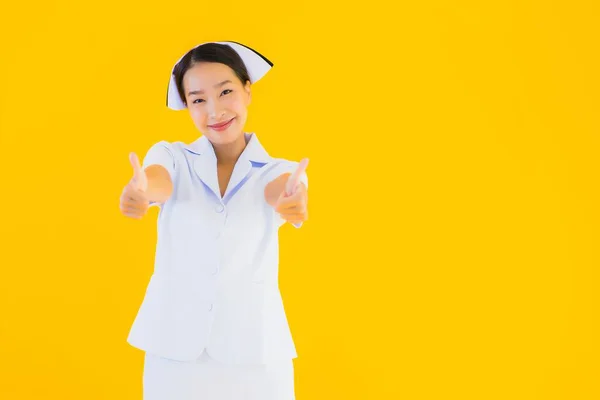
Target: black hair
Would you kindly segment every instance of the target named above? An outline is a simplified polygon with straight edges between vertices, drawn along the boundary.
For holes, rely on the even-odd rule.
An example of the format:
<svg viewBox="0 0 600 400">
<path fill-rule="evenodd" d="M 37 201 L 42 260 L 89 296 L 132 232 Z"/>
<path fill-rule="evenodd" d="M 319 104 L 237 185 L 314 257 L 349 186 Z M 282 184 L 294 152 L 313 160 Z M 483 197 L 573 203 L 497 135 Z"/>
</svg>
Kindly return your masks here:
<svg viewBox="0 0 600 400">
<path fill-rule="evenodd" d="M 213 43 L 206 43 L 191 50 L 178 62 L 173 71 L 178 92 L 183 103 L 186 104 L 185 94 L 183 86 L 183 77 L 186 72 L 197 63 L 202 62 L 213 62 L 225 64 L 231 68 L 244 86 L 250 79 L 249 74 L 243 61 L 237 52 L 231 47 L 225 44 Z"/>
</svg>

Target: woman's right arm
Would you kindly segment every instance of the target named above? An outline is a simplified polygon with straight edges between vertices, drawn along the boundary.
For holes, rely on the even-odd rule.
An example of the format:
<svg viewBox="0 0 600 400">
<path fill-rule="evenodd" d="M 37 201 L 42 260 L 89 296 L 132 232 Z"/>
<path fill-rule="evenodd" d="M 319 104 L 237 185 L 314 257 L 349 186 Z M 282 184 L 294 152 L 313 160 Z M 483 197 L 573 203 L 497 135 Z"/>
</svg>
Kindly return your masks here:
<svg viewBox="0 0 600 400">
<path fill-rule="evenodd" d="M 144 170 L 147 180 L 147 184 L 146 195 L 149 201 L 153 203 L 157 203 L 161 204 L 166 202 L 170 197 L 173 191 L 173 183 L 170 175 L 166 168 L 158 164 L 156 164 L 147 166 Z"/>
<path fill-rule="evenodd" d="M 133 218 L 139 219 L 144 216 L 151 205 L 164 204 L 172 195 L 174 188 L 173 177 L 175 173 L 175 165 L 171 150 L 164 143 L 159 143 L 151 148 L 145 158 L 144 166 L 141 165 L 139 159 L 135 153 L 130 153 L 130 160 L 134 173 L 132 178 L 124 188 L 121 196 L 120 203 L 121 212 L 126 216 Z"/>
</svg>

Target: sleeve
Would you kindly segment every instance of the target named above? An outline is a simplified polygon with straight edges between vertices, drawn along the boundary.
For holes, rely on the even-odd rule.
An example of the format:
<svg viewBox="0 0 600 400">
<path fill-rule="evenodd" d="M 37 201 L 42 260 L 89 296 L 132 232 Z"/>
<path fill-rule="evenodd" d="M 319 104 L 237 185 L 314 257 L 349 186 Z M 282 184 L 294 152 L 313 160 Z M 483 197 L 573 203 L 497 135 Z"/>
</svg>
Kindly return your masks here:
<svg viewBox="0 0 600 400">
<path fill-rule="evenodd" d="M 142 169 L 144 169 L 151 165 L 161 165 L 167 170 L 174 184 L 177 172 L 175 155 L 173 147 L 171 143 L 166 141 L 161 141 L 150 147 L 145 156 L 142 163 Z M 159 205 L 159 204 L 151 201 L 150 206 Z"/>
<path fill-rule="evenodd" d="M 291 161 L 283 160 L 279 167 L 275 169 L 276 173 L 272 174 L 271 178 L 269 181 L 276 178 L 282 174 L 288 173 L 292 174 L 297 168 L 300 162 L 295 162 Z M 300 177 L 300 183 L 304 184 L 308 191 L 308 176 L 305 170 Z M 280 226 L 284 224 L 286 221 L 277 214 L 279 221 Z M 296 224 L 291 224 L 296 228 L 300 228 L 304 223 L 298 223 Z"/>
</svg>

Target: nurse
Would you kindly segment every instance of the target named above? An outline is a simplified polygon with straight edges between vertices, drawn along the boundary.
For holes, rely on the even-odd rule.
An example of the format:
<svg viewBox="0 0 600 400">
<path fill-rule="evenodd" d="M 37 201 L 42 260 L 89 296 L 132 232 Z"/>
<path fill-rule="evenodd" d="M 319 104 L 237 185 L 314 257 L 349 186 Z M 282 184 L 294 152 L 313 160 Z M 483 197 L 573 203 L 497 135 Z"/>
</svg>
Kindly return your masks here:
<svg viewBox="0 0 600 400">
<path fill-rule="evenodd" d="M 194 124 L 202 135 L 191 143 L 161 141 L 150 147 L 141 163 L 133 152 L 130 157 L 134 175 L 123 190 L 120 201 L 121 213 L 130 218 L 142 218 L 151 206 L 159 207 L 154 269 L 146 288 L 144 298 L 129 333 L 128 343 L 144 351 L 143 394 L 145 400 L 290 400 L 295 399 L 293 359 L 297 357 L 278 285 L 278 230 L 286 221 L 299 229 L 307 218 L 307 159 L 297 162 L 271 156 L 261 144 L 256 133 L 244 131 L 252 96 L 251 87 L 274 66 L 267 58 L 247 46 L 234 42 L 208 42 L 195 47 L 180 58 L 173 68 L 167 92 L 167 107 L 176 110 L 187 109 Z"/>
</svg>

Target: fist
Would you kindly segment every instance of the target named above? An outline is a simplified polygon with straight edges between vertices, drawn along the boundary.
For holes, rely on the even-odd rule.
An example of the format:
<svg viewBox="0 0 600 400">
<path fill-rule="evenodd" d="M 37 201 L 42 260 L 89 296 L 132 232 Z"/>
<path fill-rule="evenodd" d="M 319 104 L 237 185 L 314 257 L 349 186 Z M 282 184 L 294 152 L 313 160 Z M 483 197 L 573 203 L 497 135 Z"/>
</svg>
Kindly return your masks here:
<svg viewBox="0 0 600 400">
<path fill-rule="evenodd" d="M 298 184 L 292 195 L 287 195 L 286 191 L 282 192 L 275 205 L 275 211 L 277 211 L 285 221 L 294 224 L 302 223 L 308 219 L 308 207 L 307 209 L 308 197 L 307 190 L 304 184 Z"/>
<path fill-rule="evenodd" d="M 300 178 L 302 174 L 306 169 L 308 165 L 308 159 L 303 159 L 294 173 L 289 176 L 285 184 L 285 188 L 280 194 L 274 206 L 275 210 L 279 213 L 284 220 L 293 224 L 298 224 L 308 220 L 308 207 L 307 209 L 308 198 L 307 189 L 304 184 L 300 183 Z"/>
<path fill-rule="evenodd" d="M 143 170 L 139 160 L 135 153 L 131 153 L 129 157 L 133 170 L 133 177 L 124 188 L 120 200 L 120 209 L 122 214 L 128 217 L 136 219 L 140 219 L 147 213 L 149 206 L 149 200 L 147 197 L 146 192 L 148 184 L 147 176 Z"/>
</svg>

